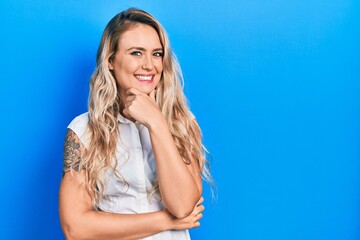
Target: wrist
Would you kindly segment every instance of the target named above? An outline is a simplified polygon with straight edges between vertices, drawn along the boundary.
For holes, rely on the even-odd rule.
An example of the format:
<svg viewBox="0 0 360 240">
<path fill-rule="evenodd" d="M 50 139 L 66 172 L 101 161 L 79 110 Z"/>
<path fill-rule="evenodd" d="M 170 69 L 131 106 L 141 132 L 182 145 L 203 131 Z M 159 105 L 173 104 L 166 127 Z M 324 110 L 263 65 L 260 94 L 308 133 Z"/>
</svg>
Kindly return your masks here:
<svg viewBox="0 0 360 240">
<path fill-rule="evenodd" d="M 147 127 L 148 127 L 149 131 L 157 131 L 163 127 L 168 125 L 167 124 L 166 120 L 162 114 L 161 115 L 161 111 L 156 117 L 152 118 Z"/>
<path fill-rule="evenodd" d="M 172 230 L 173 228 L 173 224 L 172 217 L 169 212 L 165 209 L 161 211 L 161 227 L 163 231 Z"/>
</svg>

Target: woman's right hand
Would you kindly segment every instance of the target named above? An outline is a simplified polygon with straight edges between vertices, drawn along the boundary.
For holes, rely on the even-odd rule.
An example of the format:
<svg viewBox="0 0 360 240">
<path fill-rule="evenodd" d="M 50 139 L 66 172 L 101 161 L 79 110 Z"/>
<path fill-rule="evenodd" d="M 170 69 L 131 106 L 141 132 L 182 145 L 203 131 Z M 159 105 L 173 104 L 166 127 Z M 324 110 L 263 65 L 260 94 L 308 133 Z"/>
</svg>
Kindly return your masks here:
<svg viewBox="0 0 360 240">
<path fill-rule="evenodd" d="M 194 228 L 201 226 L 199 221 L 202 217 L 202 212 L 204 211 L 204 207 L 202 204 L 205 198 L 201 197 L 199 201 L 197 203 L 194 209 L 191 214 L 184 218 L 177 218 L 173 216 L 170 212 L 165 209 L 164 211 L 168 214 L 170 222 L 170 226 L 169 229 L 174 230 L 182 230 Z"/>
</svg>

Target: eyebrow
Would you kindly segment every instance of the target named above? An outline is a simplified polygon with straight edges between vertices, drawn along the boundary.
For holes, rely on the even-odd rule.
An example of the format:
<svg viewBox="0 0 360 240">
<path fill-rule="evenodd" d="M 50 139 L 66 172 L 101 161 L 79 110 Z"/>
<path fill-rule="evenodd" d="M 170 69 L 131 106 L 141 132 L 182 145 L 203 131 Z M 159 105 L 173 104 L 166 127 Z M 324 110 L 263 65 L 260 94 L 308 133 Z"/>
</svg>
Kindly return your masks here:
<svg viewBox="0 0 360 240">
<path fill-rule="evenodd" d="M 147 51 L 145 50 L 147 49 L 140 47 L 132 47 L 126 50 L 127 52 L 133 50 Z M 151 51 L 163 51 L 163 48 L 156 48 Z"/>
</svg>

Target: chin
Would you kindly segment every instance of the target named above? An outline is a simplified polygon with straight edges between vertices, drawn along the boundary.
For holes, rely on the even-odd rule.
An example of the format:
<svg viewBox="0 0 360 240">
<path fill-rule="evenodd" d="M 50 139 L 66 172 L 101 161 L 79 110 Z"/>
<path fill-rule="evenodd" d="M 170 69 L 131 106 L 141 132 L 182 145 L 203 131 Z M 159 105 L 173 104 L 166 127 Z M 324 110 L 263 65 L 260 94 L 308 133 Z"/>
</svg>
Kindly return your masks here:
<svg viewBox="0 0 360 240">
<path fill-rule="evenodd" d="M 152 92 L 152 91 L 156 89 L 156 86 L 159 84 L 150 83 L 152 84 L 142 84 L 138 85 L 138 89 L 142 92 L 146 94 L 148 94 Z"/>
<path fill-rule="evenodd" d="M 148 95 L 149 94 L 155 89 L 155 87 L 151 88 L 145 87 L 147 88 L 139 88 L 139 91 L 143 92 L 143 93 Z"/>
</svg>

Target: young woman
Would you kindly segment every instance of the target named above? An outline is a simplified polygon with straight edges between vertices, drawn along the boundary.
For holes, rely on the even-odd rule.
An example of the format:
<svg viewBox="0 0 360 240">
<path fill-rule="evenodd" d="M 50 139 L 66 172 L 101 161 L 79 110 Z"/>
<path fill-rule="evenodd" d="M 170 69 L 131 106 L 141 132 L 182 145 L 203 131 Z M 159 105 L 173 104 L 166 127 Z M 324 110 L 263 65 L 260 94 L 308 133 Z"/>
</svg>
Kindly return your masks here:
<svg viewBox="0 0 360 240">
<path fill-rule="evenodd" d="M 187 229 L 198 227 L 204 208 L 202 204 L 202 176 L 209 178 L 199 125 L 188 108 L 181 86 L 181 74 L 180 69 L 170 47 L 169 41 L 164 30 L 158 21 L 149 14 L 141 10 L 132 8 L 118 14 L 109 22 L 103 33 L 97 56 L 96 68 L 91 78 L 88 112 L 77 117 L 69 124 L 64 147 L 64 171 L 59 194 L 59 208 L 62 228 L 67 240 L 88 239 L 190 239 Z"/>
</svg>

